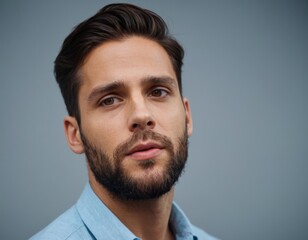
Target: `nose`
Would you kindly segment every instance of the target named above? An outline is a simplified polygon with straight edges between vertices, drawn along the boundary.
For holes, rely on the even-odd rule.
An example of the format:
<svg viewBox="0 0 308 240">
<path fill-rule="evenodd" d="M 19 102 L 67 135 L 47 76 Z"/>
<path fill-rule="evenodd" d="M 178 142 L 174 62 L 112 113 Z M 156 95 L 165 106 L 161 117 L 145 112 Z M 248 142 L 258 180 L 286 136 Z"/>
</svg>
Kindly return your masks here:
<svg viewBox="0 0 308 240">
<path fill-rule="evenodd" d="M 155 126 L 155 122 L 153 118 L 153 114 L 143 99 L 137 99 L 139 100 L 132 101 L 130 110 L 129 125 L 129 129 L 132 133 L 133 132 L 140 130 L 150 130 L 154 128 Z"/>
</svg>

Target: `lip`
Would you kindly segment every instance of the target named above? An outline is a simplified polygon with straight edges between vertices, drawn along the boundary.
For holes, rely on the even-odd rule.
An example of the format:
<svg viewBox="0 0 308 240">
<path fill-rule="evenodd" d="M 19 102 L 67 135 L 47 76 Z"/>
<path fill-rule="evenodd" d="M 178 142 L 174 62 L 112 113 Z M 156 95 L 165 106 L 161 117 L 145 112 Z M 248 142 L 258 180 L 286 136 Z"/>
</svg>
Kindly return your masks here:
<svg viewBox="0 0 308 240">
<path fill-rule="evenodd" d="M 154 142 L 150 142 L 148 143 L 143 143 L 135 145 L 127 154 L 127 155 L 136 160 L 144 160 L 151 159 L 158 156 L 161 152 L 163 148 L 160 144 Z"/>
</svg>

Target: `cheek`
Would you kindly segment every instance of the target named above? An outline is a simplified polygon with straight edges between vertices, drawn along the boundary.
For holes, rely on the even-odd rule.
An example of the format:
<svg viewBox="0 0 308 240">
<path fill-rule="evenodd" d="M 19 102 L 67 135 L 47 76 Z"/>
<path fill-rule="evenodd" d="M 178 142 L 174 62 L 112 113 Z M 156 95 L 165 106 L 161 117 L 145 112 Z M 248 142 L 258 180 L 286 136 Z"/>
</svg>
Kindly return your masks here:
<svg viewBox="0 0 308 240">
<path fill-rule="evenodd" d="M 123 126 L 118 122 L 114 120 L 108 120 L 102 119 L 99 121 L 90 121 L 86 124 L 85 128 L 86 132 L 85 133 L 88 139 L 99 148 L 103 151 L 109 156 L 112 156 L 113 154 L 114 149 L 118 146 L 118 144 L 125 140 L 124 138 L 123 140 Z"/>
<path fill-rule="evenodd" d="M 177 106 L 171 109 L 171 108 L 158 115 L 158 121 L 159 125 L 163 130 L 168 135 L 171 137 L 175 137 L 176 138 L 182 135 L 185 128 L 186 121 L 185 120 L 185 113 L 184 108 L 180 107 Z"/>
</svg>

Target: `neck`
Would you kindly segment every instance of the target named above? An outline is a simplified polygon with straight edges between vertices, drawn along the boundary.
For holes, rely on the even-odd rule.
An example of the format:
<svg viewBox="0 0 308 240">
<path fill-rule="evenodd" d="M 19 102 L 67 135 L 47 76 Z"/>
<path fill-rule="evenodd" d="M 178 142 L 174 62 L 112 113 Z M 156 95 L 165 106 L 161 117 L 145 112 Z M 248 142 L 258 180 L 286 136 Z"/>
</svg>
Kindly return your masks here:
<svg viewBox="0 0 308 240">
<path fill-rule="evenodd" d="M 169 240 L 174 239 L 171 229 L 169 227 L 169 220 L 171 211 L 174 192 L 174 187 L 167 193 L 160 197 L 156 199 L 146 200 L 125 200 L 119 199 L 111 195 L 109 191 L 103 187 L 94 179 L 90 177 L 90 183 L 94 191 L 100 199 L 120 220 L 124 225 L 138 237 L 144 240 L 158 240 L 156 239 Z"/>
</svg>

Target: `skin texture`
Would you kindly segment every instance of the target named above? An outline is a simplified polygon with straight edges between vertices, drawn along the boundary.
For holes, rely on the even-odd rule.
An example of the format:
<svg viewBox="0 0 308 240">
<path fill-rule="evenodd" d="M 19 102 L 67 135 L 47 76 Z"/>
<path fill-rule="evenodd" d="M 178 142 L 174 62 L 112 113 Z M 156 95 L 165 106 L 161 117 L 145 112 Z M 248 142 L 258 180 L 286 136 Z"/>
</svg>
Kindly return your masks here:
<svg viewBox="0 0 308 240">
<path fill-rule="evenodd" d="M 176 152 L 179 148 L 179 140 L 187 130 L 188 137 L 192 134 L 192 119 L 188 100 L 181 97 L 173 68 L 169 57 L 165 50 L 154 41 L 142 37 L 132 36 L 119 41 L 112 41 L 102 44 L 91 52 L 87 57 L 79 72 L 82 81 L 78 97 L 81 120 L 81 126 L 78 126 L 75 117 L 67 116 L 64 121 L 64 127 L 68 144 L 73 151 L 79 154 L 84 153 L 85 149 L 81 137 L 81 130 L 84 137 L 94 145 L 99 148 L 112 160 L 116 148 L 122 143 L 126 142 L 137 132 L 152 131 L 168 138 L 172 143 Z M 168 222 L 170 214 L 174 188 L 159 198 L 136 201 L 125 200 L 115 197 L 103 186 L 97 182 L 90 168 L 88 167 L 90 184 L 97 195 L 118 217 L 130 230 L 143 239 L 174 239 L 168 226 Z M 172 161 L 169 151 L 159 142 L 147 139 L 138 139 L 127 151 L 121 160 L 121 165 L 127 175 L 135 181 L 147 184 L 162 181 L 168 161 Z M 154 144 L 154 148 L 138 151 L 138 147 L 148 144 Z M 150 167 L 144 167 L 144 163 L 149 159 L 154 159 Z M 115 167 L 115 163 L 111 161 L 109 165 Z"/>
</svg>

